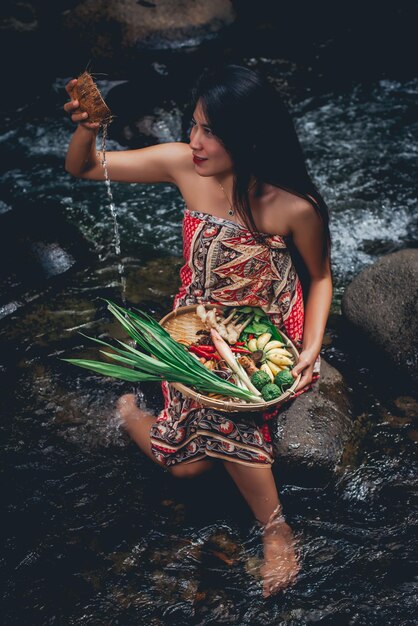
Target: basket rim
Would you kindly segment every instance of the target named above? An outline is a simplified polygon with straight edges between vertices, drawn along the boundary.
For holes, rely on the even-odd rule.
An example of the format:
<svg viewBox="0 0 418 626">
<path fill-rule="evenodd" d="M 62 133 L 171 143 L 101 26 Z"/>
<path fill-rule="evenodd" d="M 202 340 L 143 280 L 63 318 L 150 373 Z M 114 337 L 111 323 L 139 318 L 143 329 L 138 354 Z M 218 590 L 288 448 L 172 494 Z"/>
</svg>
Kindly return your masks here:
<svg viewBox="0 0 418 626">
<path fill-rule="evenodd" d="M 302 375 L 299 374 L 290 388 L 274 400 L 268 401 L 261 405 L 257 403 L 252 404 L 241 401 L 223 400 L 217 399 L 196 391 L 181 383 L 177 383 L 173 382 L 169 383 L 172 387 L 180 391 L 183 395 L 192 399 L 197 403 L 207 408 L 213 408 L 225 412 L 256 412 L 261 413 L 274 407 L 278 407 L 295 395 L 295 391 Z M 159 324 L 169 332 L 165 326 L 174 318 L 196 312 L 198 304 L 194 304 L 176 308 L 160 319 Z M 297 364 L 299 356 L 299 353 L 291 340 L 282 330 L 278 329 L 285 341 L 286 347 L 290 348 Z M 218 309 L 233 308 L 226 305 L 211 303 L 203 303 L 206 309 Z M 176 337 L 172 337 L 177 341 Z M 202 328 L 204 327 L 202 322 Z"/>
</svg>

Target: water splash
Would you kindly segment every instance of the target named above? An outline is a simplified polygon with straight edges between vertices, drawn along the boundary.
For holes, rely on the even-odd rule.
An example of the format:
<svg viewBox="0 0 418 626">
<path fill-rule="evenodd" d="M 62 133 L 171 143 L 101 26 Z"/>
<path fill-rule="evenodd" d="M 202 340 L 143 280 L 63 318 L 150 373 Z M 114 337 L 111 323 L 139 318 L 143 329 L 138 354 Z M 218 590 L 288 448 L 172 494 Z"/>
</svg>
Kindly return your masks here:
<svg viewBox="0 0 418 626">
<path fill-rule="evenodd" d="M 106 143 L 108 127 L 106 123 L 102 128 L 102 140 L 101 144 L 102 154 L 102 159 L 101 164 L 104 171 L 106 190 L 109 201 L 109 206 L 112 217 L 114 230 L 115 253 L 118 258 L 118 270 L 121 286 L 121 296 L 124 307 L 126 305 L 126 279 L 124 266 L 121 259 L 121 242 L 116 207 L 115 205 L 108 172 L 106 157 Z"/>
<path fill-rule="evenodd" d="M 335 284 L 340 297 L 349 281 L 365 267 L 384 254 L 415 244 L 418 234 L 416 219 L 417 206 L 414 179 L 418 154 L 414 140 L 414 101 L 412 97 L 418 90 L 418 80 L 414 79 L 408 82 L 380 81 L 370 86 L 358 85 L 349 93 L 335 93 L 306 99 L 295 106 L 297 116 L 295 123 L 311 171 L 331 210 L 332 257 Z"/>
</svg>

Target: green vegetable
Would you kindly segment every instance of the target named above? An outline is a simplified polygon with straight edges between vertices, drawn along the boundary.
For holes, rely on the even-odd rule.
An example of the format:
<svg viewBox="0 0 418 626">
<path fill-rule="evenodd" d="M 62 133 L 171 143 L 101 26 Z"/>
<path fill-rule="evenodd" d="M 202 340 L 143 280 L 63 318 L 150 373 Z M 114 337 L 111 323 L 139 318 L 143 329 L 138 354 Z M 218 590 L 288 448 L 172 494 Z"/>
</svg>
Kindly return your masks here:
<svg viewBox="0 0 418 626">
<path fill-rule="evenodd" d="M 266 316 L 264 312 L 261 308 L 257 307 L 243 306 L 245 307 L 239 307 L 235 310 L 240 313 L 251 313 L 255 315 L 255 319 Z"/>
<path fill-rule="evenodd" d="M 295 381 L 294 377 L 292 375 L 289 370 L 281 370 L 276 376 L 274 381 L 276 385 L 280 387 L 283 391 L 284 390 L 291 386 Z"/>
<path fill-rule="evenodd" d="M 250 379 L 255 388 L 261 391 L 262 391 L 263 388 L 267 383 L 271 383 L 271 380 L 267 373 L 261 370 L 258 370 L 252 374 L 251 379 Z"/>
<path fill-rule="evenodd" d="M 273 400 L 277 398 L 282 394 L 281 390 L 277 385 L 273 383 L 269 383 L 264 386 L 261 391 L 263 397 L 265 401 L 268 401 Z"/>
<path fill-rule="evenodd" d="M 263 321 L 256 321 L 255 319 L 244 329 L 244 334 L 248 335 L 249 334 L 260 335 L 262 334 L 270 331 L 270 327 L 269 324 L 268 324 Z"/>
<path fill-rule="evenodd" d="M 124 349 L 119 348 L 95 338 L 89 338 L 111 350 L 113 352 L 101 351 L 106 356 L 123 365 L 115 365 L 92 360 L 74 359 L 62 359 L 65 361 L 100 374 L 133 382 L 140 381 L 159 381 L 178 382 L 195 388 L 201 393 L 215 393 L 230 397 L 236 397 L 251 402 L 260 402 L 261 398 L 250 392 L 222 379 L 210 371 L 183 346 L 172 339 L 168 332 L 151 317 L 142 311 L 136 313 L 107 301 L 109 310 L 121 324 L 130 337 L 135 341 L 139 349 L 135 348 L 128 344 L 117 341 Z"/>
<path fill-rule="evenodd" d="M 273 339 L 285 343 L 282 336 L 270 319 L 259 307 L 242 307 L 239 311 L 244 313 L 244 308 L 247 313 L 251 311 L 255 312 L 254 318 L 252 322 L 246 326 L 240 336 L 240 341 L 247 341 L 248 335 L 252 334 L 257 337 L 264 333 L 270 333 Z"/>
</svg>

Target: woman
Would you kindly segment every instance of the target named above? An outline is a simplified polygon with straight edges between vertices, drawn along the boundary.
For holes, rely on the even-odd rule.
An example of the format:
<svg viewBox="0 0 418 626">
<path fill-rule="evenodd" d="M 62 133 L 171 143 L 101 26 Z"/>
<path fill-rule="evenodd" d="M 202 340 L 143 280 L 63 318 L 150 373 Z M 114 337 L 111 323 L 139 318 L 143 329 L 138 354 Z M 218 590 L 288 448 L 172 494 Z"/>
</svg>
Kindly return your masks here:
<svg viewBox="0 0 418 626">
<path fill-rule="evenodd" d="M 170 143 L 134 150 L 106 153 L 110 180 L 133 183 L 174 183 L 178 188 L 186 204 L 183 226 L 185 264 L 181 271 L 182 284 L 173 307 L 209 301 L 229 305 L 249 305 L 262 307 L 278 327 L 283 329 L 301 349 L 300 360 L 292 372 L 295 377 L 301 374 L 298 392 L 304 392 L 317 376 L 318 358 L 331 300 L 332 289 L 329 254 L 328 212 L 325 204 L 309 177 L 292 121 L 275 92 L 256 72 L 240 66 L 226 66 L 218 71 L 205 73 L 195 87 L 190 143 Z M 267 424 L 273 413 L 255 419 L 251 414 L 229 420 L 227 415 L 200 407 L 164 383 L 165 407 L 157 419 L 138 408 L 133 395 L 125 395 L 118 401 L 118 409 L 131 436 L 150 458 L 179 477 L 192 477 L 210 469 L 215 462 L 222 462 L 264 530 L 264 564 L 262 570 L 265 596 L 294 582 L 299 566 L 295 552 L 292 532 L 281 514 L 281 507 L 271 467 L 274 459 Z M 65 168 L 71 175 L 92 180 L 104 180 L 100 153 L 96 151 L 97 124 L 89 123 L 87 114 L 78 112 L 78 101 L 70 101 L 63 107 L 78 125 L 68 149 Z M 295 268 L 294 260 L 305 278 L 304 289 Z M 76 81 L 72 80 L 67 86 L 68 94 Z"/>
</svg>

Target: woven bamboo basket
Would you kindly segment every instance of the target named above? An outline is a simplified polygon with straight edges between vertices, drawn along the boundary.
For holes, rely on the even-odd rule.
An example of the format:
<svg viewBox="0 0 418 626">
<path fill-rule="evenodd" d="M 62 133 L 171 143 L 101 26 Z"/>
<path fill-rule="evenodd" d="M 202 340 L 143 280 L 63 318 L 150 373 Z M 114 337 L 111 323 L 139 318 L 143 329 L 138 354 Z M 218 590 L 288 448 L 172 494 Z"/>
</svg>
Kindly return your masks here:
<svg viewBox="0 0 418 626">
<path fill-rule="evenodd" d="M 261 412 L 275 406 L 281 405 L 293 396 L 300 379 L 300 374 L 290 388 L 285 391 L 281 396 L 264 404 L 253 404 L 244 402 L 240 399 L 234 400 L 228 397 L 213 397 L 199 393 L 180 383 L 169 383 L 185 396 L 191 398 L 202 406 L 226 412 Z M 196 313 L 196 305 L 189 306 L 181 307 L 174 310 L 161 319 L 159 323 L 171 336 L 176 341 L 185 345 L 189 345 L 197 340 L 196 332 L 200 330 L 204 330 L 205 326 Z M 286 348 L 291 352 L 296 364 L 299 359 L 299 354 L 293 343 L 281 330 L 280 332 L 286 344 Z M 221 311 L 226 307 L 204 304 L 206 309 L 211 309 L 215 308 Z"/>
</svg>

